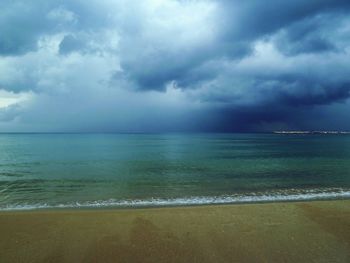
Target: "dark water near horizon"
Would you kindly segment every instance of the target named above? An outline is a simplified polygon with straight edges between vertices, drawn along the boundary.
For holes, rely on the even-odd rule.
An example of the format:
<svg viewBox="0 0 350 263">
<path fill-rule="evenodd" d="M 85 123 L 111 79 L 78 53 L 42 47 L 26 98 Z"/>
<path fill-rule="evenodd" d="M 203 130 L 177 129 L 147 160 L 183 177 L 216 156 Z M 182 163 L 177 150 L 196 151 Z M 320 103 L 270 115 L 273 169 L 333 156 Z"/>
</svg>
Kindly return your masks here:
<svg viewBox="0 0 350 263">
<path fill-rule="evenodd" d="M 25 209 L 55 207 L 147 206 L 271 201 L 350 198 L 350 135 L 291 135 L 269 134 L 0 134 L 0 210 Z"/>
</svg>

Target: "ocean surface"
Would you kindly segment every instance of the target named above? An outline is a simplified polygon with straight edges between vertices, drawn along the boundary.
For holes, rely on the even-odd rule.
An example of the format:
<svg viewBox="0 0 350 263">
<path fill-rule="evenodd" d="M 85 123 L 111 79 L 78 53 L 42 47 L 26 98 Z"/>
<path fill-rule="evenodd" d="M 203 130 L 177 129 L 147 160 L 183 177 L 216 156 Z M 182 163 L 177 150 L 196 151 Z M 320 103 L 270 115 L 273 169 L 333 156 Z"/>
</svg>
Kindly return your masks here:
<svg viewBox="0 0 350 263">
<path fill-rule="evenodd" d="M 41 208 L 110 207 L 130 207 L 233 203 L 279 201 L 292 200 L 337 199 L 350 198 L 350 135 L 292 135 L 270 134 L 0 134 L 0 210 L 36 209 Z"/>
</svg>

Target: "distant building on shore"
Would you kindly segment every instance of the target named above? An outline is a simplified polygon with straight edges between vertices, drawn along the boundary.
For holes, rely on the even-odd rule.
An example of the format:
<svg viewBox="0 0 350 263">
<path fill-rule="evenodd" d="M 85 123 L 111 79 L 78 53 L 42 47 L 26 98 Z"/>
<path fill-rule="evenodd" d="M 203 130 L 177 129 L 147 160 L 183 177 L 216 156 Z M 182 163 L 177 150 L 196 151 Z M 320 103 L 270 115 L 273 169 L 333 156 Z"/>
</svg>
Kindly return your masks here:
<svg viewBox="0 0 350 263">
<path fill-rule="evenodd" d="M 273 131 L 273 133 L 278 134 L 312 134 L 310 135 L 315 134 L 350 134 L 350 132 L 348 131 L 301 131 L 295 130 L 297 131 Z"/>
</svg>

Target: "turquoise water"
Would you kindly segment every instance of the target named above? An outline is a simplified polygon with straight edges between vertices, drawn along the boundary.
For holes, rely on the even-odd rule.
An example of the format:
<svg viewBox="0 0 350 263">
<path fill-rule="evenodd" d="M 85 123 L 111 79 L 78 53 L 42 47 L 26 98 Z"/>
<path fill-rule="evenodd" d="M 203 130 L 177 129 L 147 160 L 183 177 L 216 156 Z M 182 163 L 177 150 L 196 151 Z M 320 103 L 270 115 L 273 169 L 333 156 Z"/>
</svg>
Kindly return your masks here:
<svg viewBox="0 0 350 263">
<path fill-rule="evenodd" d="M 350 198 L 350 135 L 289 135 L 267 134 L 0 134 L 0 209 L 4 210 L 52 207 L 93 207 L 116 206 L 141 206 L 249 202 L 288 200 Z"/>
</svg>

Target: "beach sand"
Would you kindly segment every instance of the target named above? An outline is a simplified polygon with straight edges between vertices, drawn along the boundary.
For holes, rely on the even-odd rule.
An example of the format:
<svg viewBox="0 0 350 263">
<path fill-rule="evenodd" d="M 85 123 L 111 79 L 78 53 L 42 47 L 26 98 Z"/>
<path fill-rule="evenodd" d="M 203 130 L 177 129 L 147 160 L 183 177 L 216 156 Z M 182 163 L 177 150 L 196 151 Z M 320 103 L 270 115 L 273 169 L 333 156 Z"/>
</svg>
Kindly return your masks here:
<svg viewBox="0 0 350 263">
<path fill-rule="evenodd" d="M 81 210 L 49 210 L 0 213 L 0 262 L 146 262 L 350 262 L 350 200 L 338 201 L 297 202 L 186 207 L 135 209 Z"/>
</svg>

